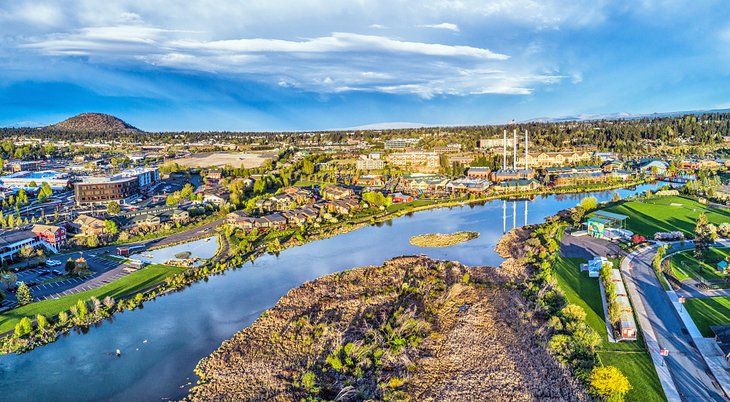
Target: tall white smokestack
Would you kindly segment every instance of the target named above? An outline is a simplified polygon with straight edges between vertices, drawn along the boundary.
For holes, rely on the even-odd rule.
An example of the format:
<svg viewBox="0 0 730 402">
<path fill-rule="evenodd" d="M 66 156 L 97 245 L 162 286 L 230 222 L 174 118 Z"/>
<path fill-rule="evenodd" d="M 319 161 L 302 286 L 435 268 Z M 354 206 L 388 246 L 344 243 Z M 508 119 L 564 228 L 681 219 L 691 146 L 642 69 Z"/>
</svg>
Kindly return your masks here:
<svg viewBox="0 0 730 402">
<path fill-rule="evenodd" d="M 528 170 L 528 132 L 526 129 L 525 134 L 525 170 Z"/>
<path fill-rule="evenodd" d="M 503 132 L 503 160 L 502 169 L 505 170 L 506 168 L 507 147 L 506 136 L 506 128 Z"/>
<path fill-rule="evenodd" d="M 516 170 L 517 168 L 517 159 L 516 161 L 517 155 L 517 136 L 516 129 L 514 129 L 513 132 L 513 169 Z"/>
</svg>

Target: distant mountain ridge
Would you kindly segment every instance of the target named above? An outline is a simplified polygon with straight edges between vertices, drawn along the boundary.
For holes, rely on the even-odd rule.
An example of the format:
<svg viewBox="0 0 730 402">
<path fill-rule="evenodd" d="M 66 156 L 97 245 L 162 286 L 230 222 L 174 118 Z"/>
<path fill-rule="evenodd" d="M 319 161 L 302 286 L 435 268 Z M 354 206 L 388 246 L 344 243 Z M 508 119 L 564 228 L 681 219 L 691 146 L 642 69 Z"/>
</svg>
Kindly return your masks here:
<svg viewBox="0 0 730 402">
<path fill-rule="evenodd" d="M 111 115 L 100 113 L 82 113 L 58 123 L 45 127 L 47 128 L 65 131 L 84 132 L 104 132 L 127 133 L 140 133 L 142 131 L 120 119 Z"/>
</svg>

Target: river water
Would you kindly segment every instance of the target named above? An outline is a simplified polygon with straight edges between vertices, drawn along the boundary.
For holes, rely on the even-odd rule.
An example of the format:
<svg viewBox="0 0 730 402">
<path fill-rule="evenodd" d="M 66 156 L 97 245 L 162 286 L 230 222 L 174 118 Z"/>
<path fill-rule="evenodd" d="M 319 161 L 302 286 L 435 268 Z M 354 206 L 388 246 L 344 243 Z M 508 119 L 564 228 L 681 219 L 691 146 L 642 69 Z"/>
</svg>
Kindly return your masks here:
<svg viewBox="0 0 730 402">
<path fill-rule="evenodd" d="M 587 194 L 542 196 L 532 201 L 491 201 L 484 204 L 423 211 L 341 235 L 285 250 L 278 255 L 265 255 L 253 262 L 191 286 L 183 291 L 167 295 L 145 304 L 142 309 L 122 313 L 84 333 L 74 333 L 26 354 L 0 356 L 0 400 L 19 401 L 85 401 L 89 400 L 154 401 L 182 398 L 196 379 L 193 370 L 198 361 L 212 352 L 225 340 L 247 326 L 291 289 L 305 282 L 333 272 L 368 265 L 380 265 L 383 261 L 400 255 L 425 254 L 437 259 L 457 260 L 465 264 L 498 266 L 502 260 L 493 250 L 504 229 L 540 222 L 562 209 L 576 205 L 581 198 L 592 194 L 602 201 L 610 199 L 613 191 Z M 476 231 L 482 235 L 475 240 L 445 248 L 420 248 L 409 244 L 410 236 L 437 232 L 444 233 L 463 230 Z M 617 191 L 623 198 L 658 186 L 651 184 Z M 114 357 L 115 348 L 122 351 L 122 357 Z M 215 250 L 217 241 L 209 241 L 209 246 Z"/>
</svg>

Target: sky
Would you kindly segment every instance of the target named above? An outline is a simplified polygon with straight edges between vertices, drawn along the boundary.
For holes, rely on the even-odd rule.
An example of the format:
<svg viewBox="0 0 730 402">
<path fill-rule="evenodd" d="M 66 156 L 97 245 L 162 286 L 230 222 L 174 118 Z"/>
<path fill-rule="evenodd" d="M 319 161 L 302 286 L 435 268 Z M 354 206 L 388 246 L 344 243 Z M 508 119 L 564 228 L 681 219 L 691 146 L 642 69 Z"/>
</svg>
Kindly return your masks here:
<svg viewBox="0 0 730 402">
<path fill-rule="evenodd" d="M 51 124 L 82 112 L 109 113 L 147 131 L 210 130 L 267 131 L 339 129 L 386 122 L 405 122 L 429 125 L 494 124 L 546 117 L 587 116 L 613 113 L 646 113 L 729 108 L 730 100 L 730 10 L 723 1 L 493 0 L 356 0 L 113 0 L 17 0 L 0 2 L 0 126 L 34 126 Z"/>
</svg>

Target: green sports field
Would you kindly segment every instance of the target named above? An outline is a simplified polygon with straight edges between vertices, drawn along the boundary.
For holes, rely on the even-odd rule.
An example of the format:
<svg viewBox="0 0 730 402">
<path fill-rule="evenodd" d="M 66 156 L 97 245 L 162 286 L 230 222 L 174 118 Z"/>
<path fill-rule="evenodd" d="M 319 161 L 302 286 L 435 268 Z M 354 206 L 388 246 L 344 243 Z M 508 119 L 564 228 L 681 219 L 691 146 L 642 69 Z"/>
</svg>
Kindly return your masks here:
<svg viewBox="0 0 730 402">
<path fill-rule="evenodd" d="M 682 196 L 655 197 L 647 200 L 628 201 L 616 206 L 607 208 L 606 211 L 612 212 L 629 216 L 625 223 L 627 229 L 651 239 L 658 232 L 683 231 L 688 238 L 693 237 L 694 229 L 698 215 L 704 212 L 710 223 L 718 225 L 724 222 L 730 223 L 730 210 L 711 208 L 698 202 L 694 199 Z"/>
<path fill-rule="evenodd" d="M 730 325 L 730 297 L 713 297 L 711 298 L 690 298 L 686 300 L 685 307 L 700 331 L 704 337 L 710 337 L 714 335 L 710 329 L 711 326 L 726 325 Z"/>
</svg>

